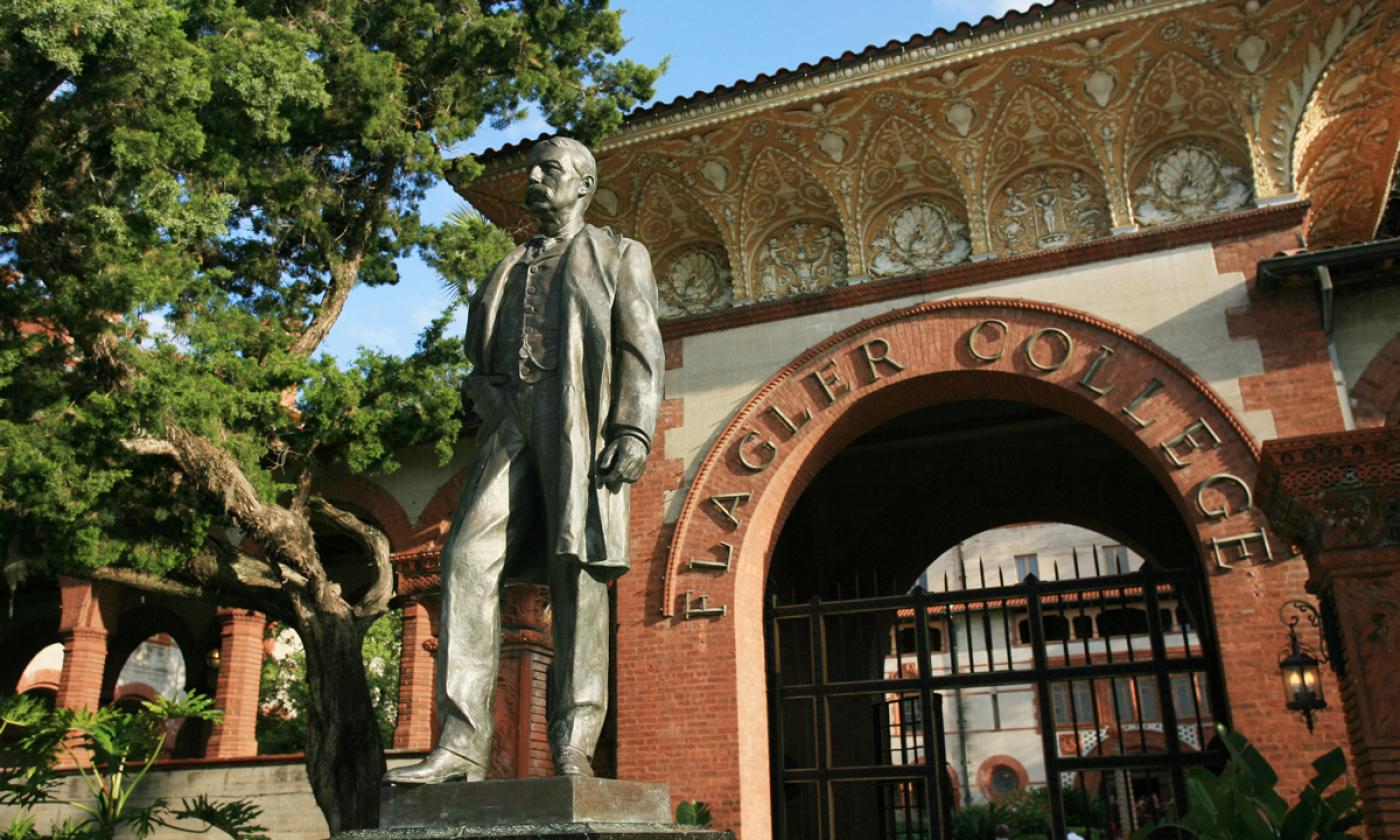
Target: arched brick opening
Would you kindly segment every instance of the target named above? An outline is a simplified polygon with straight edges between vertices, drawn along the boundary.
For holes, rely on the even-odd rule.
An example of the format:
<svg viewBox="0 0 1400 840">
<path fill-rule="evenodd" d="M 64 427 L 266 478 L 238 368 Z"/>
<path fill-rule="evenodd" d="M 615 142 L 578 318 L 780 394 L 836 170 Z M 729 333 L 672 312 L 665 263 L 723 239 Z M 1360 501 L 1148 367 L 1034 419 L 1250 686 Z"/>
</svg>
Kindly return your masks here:
<svg viewBox="0 0 1400 840">
<path fill-rule="evenodd" d="M 0 648 L 6 652 L 0 671 L 0 695 L 18 694 L 20 681 L 26 669 L 37 654 L 52 644 L 61 643 L 56 616 L 52 620 L 46 619 L 33 620 L 16 626 L 11 632 L 0 638 Z"/>
<path fill-rule="evenodd" d="M 113 702 L 116 698 L 117 683 L 121 672 L 130 657 L 140 645 L 153 637 L 164 634 L 169 636 L 180 653 L 185 667 L 185 688 L 212 693 L 212 688 L 205 677 L 204 655 L 207 645 L 201 645 L 198 640 L 208 634 L 208 627 L 191 627 L 188 617 L 158 604 L 146 603 L 134 606 L 121 614 L 116 631 L 109 640 L 107 660 L 103 676 L 101 698 L 104 703 Z"/>
<path fill-rule="evenodd" d="M 1273 619 L 1257 606 L 1303 595 L 1304 567 L 1272 533 L 1249 495 L 1258 466 L 1258 446 L 1220 397 L 1180 361 L 1141 336 L 1078 311 L 1026 300 L 976 298 L 925 304 L 877 316 L 838 333 L 800 355 L 760 388 L 722 430 L 698 469 L 679 515 L 662 579 L 663 607 L 679 646 L 696 656 L 677 667 L 676 679 L 733 686 L 732 696 L 707 697 L 698 721 L 721 745 L 667 744 L 667 762 L 714 764 L 714 752 L 725 750 L 725 768 L 739 788 L 703 792 L 715 801 L 732 800 L 725 816 L 749 837 L 768 837 L 770 804 L 763 601 L 773 551 L 786 520 L 812 479 L 838 453 L 866 432 L 916 408 L 961 399 L 997 399 L 1027 403 L 1071 416 L 1116 443 L 1158 485 L 1176 514 L 1189 556 L 1208 576 L 1213 599 L 1235 611 L 1219 635 L 1231 692 L 1264 712 L 1288 719 L 1276 698 Z M 1297 749 L 1291 728 L 1260 733 L 1272 760 Z M 1303 766 L 1287 769 L 1286 785 L 1307 773 Z M 656 689 L 635 687 L 640 696 Z"/>
<path fill-rule="evenodd" d="M 339 475 L 329 478 L 318 479 L 313 486 L 314 490 L 333 503 L 347 503 L 362 510 L 371 518 L 375 525 L 384 531 L 390 542 L 392 552 L 404 551 L 412 544 L 413 527 L 403 507 L 388 491 L 379 485 L 358 476 Z"/>
<path fill-rule="evenodd" d="M 1358 428 L 1371 428 L 1389 425 L 1400 425 L 1400 334 L 1397 334 L 1380 350 L 1363 371 L 1351 393 L 1355 423 Z"/>
</svg>

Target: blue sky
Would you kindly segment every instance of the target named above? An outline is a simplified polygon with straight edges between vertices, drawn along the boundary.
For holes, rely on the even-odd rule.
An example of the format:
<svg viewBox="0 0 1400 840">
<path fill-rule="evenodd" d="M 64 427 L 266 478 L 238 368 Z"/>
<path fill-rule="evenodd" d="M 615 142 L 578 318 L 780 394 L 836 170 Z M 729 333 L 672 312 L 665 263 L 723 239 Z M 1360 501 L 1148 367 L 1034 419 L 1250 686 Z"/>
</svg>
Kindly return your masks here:
<svg viewBox="0 0 1400 840">
<path fill-rule="evenodd" d="M 669 68 L 656 85 L 659 102 L 823 58 L 935 30 L 1029 6 L 1027 0 L 708 0 L 622 0 L 612 5 L 624 9 L 623 32 L 630 40 L 623 57 L 655 65 L 669 55 Z M 451 301 L 433 272 L 416 258 L 400 262 L 402 278 L 396 286 L 354 289 L 343 314 L 322 348 L 344 364 L 353 359 L 361 345 L 401 355 L 410 352 L 419 331 Z M 549 131 L 543 120 L 534 116 L 503 131 L 484 130 L 467 145 L 468 151 L 481 151 Z M 444 184 L 432 191 L 423 210 L 428 220 L 438 220 L 465 203 Z"/>
</svg>

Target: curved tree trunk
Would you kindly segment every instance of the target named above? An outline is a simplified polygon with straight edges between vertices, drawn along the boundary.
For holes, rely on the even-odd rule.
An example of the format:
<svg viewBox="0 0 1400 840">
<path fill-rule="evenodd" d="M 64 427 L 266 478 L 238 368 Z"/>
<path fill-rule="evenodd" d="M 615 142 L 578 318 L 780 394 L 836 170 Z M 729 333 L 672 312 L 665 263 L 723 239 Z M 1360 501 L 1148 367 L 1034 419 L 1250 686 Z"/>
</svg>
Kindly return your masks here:
<svg viewBox="0 0 1400 840">
<path fill-rule="evenodd" d="M 320 614 L 298 616 L 296 627 L 305 651 L 309 691 L 306 765 L 311 788 L 333 834 L 349 829 L 378 827 L 379 798 L 382 777 L 386 768 L 377 720 L 371 702 L 362 656 L 363 633 L 354 617 Z"/>
</svg>

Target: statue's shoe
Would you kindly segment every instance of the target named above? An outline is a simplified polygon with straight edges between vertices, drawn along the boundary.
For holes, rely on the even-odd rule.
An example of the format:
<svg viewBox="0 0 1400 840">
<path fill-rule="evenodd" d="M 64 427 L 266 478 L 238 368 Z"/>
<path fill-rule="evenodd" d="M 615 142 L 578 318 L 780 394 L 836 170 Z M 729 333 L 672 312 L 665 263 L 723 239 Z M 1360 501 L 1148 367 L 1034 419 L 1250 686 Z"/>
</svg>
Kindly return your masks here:
<svg viewBox="0 0 1400 840">
<path fill-rule="evenodd" d="M 432 784 L 455 781 L 482 781 L 485 777 L 484 769 L 481 764 L 442 748 L 432 750 L 420 763 L 387 770 L 383 778 L 384 783 L 403 785 Z"/>
<path fill-rule="evenodd" d="M 564 747 L 559 751 L 559 755 L 556 761 L 556 776 L 594 777 L 590 758 L 580 749 L 573 747 Z"/>
</svg>

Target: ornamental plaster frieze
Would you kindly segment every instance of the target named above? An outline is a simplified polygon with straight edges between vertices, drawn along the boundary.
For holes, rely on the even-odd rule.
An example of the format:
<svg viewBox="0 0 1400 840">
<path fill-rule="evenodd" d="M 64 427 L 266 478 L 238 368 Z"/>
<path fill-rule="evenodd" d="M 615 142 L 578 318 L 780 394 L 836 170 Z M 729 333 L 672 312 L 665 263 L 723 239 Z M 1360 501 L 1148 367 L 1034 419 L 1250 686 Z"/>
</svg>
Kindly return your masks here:
<svg viewBox="0 0 1400 840">
<path fill-rule="evenodd" d="M 656 255 L 670 255 L 666 317 L 683 317 L 946 268 L 955 264 L 1071 246 L 1148 227 L 1185 224 L 1297 199 L 1299 194 L 1361 196 L 1361 201 L 1312 202 L 1310 231 L 1361 238 L 1382 203 L 1400 130 L 1400 95 L 1380 89 L 1371 93 L 1384 111 L 1369 122 L 1357 94 L 1396 76 L 1382 59 L 1400 55 L 1400 14 L 1381 14 L 1379 0 L 1187 0 L 1172 3 L 1123 0 L 866 61 L 655 115 L 641 115 L 598 149 L 600 189 L 588 218 L 638 238 Z M 485 179 L 462 189 L 463 195 L 508 230 L 519 228 L 518 157 L 493 160 Z M 1355 150 L 1317 151 L 1330 138 Z M 1309 108 L 1327 110 L 1326 118 L 1304 117 Z M 1347 74 L 1339 80 L 1327 70 L 1336 64 Z M 1294 152 L 1295 134 L 1308 149 Z M 1295 184 L 1295 157 L 1304 180 Z"/>
<path fill-rule="evenodd" d="M 981 31 L 966 36 L 804 76 L 751 91 L 688 106 L 681 110 L 643 116 L 597 146 L 599 155 L 666 137 L 689 133 L 778 108 L 802 104 L 842 93 L 992 56 L 1116 24 L 1123 24 L 1198 6 L 1210 5 L 1213 0 L 1175 0 L 1169 3 L 1152 0 L 1119 0 L 1013 25 L 997 31 Z M 492 162 L 492 170 L 481 183 L 507 178 L 524 172 L 525 150 Z"/>
</svg>

